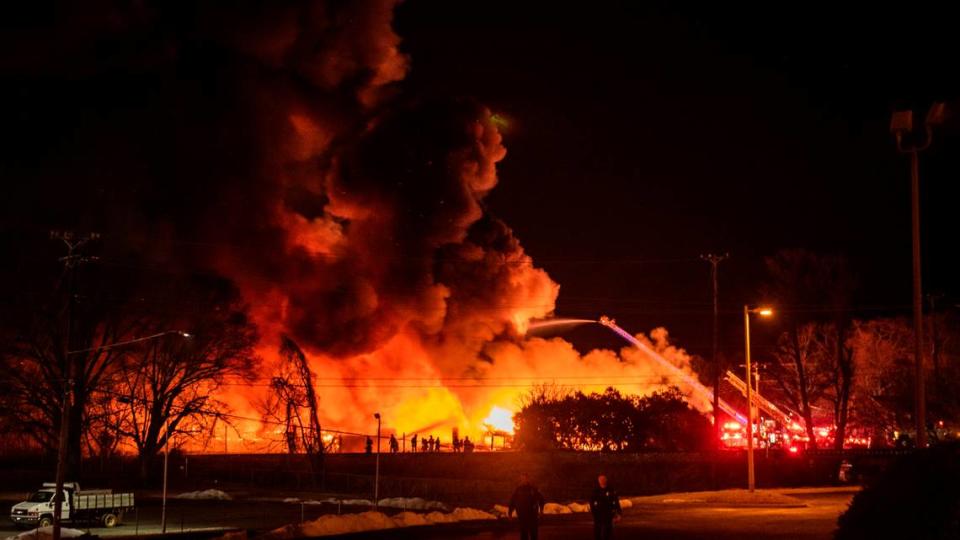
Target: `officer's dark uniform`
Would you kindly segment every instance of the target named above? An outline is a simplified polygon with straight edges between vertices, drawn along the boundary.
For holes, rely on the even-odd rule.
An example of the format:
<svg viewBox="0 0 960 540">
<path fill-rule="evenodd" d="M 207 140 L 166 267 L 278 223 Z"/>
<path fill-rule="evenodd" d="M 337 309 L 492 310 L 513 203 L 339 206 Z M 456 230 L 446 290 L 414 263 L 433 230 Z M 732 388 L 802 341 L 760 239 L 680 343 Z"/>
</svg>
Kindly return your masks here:
<svg viewBox="0 0 960 540">
<path fill-rule="evenodd" d="M 594 490 L 590 500 L 591 511 L 593 515 L 595 536 L 595 540 L 610 540 L 613 536 L 613 520 L 616 515 L 621 515 L 622 511 L 620 506 L 618 494 L 608 485 L 605 489 L 597 486 Z"/>
<path fill-rule="evenodd" d="M 544 505 L 544 499 L 536 487 L 529 484 L 524 484 L 517 487 L 511 498 L 509 506 L 508 515 L 511 515 L 513 511 L 516 511 L 520 528 L 520 540 L 537 540 L 538 536 L 538 516 Z"/>
</svg>

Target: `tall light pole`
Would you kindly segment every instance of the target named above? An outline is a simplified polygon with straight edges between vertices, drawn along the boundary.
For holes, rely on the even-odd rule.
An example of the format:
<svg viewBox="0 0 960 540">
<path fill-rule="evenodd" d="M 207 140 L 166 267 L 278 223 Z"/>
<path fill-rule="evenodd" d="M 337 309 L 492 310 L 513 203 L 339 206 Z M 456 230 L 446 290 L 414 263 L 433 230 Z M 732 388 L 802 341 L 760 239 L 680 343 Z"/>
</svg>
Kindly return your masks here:
<svg viewBox="0 0 960 540">
<path fill-rule="evenodd" d="M 380 446 L 381 424 L 381 416 L 378 411 L 374 416 L 377 421 L 377 446 L 375 470 L 374 503 L 375 509 L 378 509 L 379 499 L 379 487 L 380 465 Z"/>
<path fill-rule="evenodd" d="M 745 350 L 745 380 L 747 407 L 747 425 L 746 429 L 747 447 L 748 489 L 751 493 L 755 491 L 754 444 L 753 446 L 753 418 L 752 377 L 750 345 L 750 314 L 755 313 L 765 317 L 772 316 L 773 312 L 771 308 L 752 308 L 744 304 L 743 310 L 744 320 Z"/>
<path fill-rule="evenodd" d="M 923 342 L 920 223 L 919 164 L 918 154 L 929 147 L 932 142 L 932 128 L 942 123 L 945 116 L 945 107 L 943 103 L 934 103 L 928 111 L 925 121 L 925 136 L 923 142 L 916 141 L 910 145 L 904 144 L 904 136 L 913 132 L 913 111 L 896 111 L 891 118 L 890 130 L 895 135 L 898 152 L 909 154 L 911 163 L 911 218 L 912 246 L 913 301 L 915 375 L 915 423 L 917 434 L 917 448 L 923 448 L 927 446 L 925 387 L 923 369 Z"/>
<path fill-rule="evenodd" d="M 710 263 L 711 269 L 712 297 L 713 297 L 712 342 L 713 384 L 713 414 L 715 437 L 714 443 L 718 449 L 721 444 L 721 428 L 719 416 L 719 399 L 722 368 L 718 354 L 718 315 L 719 311 L 718 296 L 718 264 L 729 257 L 729 254 L 725 253 L 721 255 L 709 254 L 701 255 L 701 259 Z"/>
<path fill-rule="evenodd" d="M 169 415 L 165 422 L 164 458 L 163 473 L 162 496 L 161 525 L 161 533 L 166 534 L 167 497 L 168 477 L 169 445 L 170 438 Z"/>
</svg>

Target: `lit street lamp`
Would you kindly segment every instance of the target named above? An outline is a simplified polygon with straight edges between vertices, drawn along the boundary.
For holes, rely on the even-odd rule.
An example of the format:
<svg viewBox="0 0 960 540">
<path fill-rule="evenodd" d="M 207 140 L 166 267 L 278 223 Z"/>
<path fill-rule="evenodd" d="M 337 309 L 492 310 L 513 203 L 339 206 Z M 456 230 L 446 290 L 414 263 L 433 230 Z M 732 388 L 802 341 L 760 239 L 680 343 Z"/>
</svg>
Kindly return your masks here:
<svg viewBox="0 0 960 540">
<path fill-rule="evenodd" d="M 163 332 L 119 342 L 103 346 L 77 350 L 67 352 L 66 354 L 69 355 L 77 354 L 87 352 L 97 352 L 146 341 L 169 335 L 178 335 L 184 338 L 193 338 L 192 334 L 179 330 L 169 330 Z"/>
<path fill-rule="evenodd" d="M 62 495 L 69 428 L 68 422 L 69 418 L 70 390 L 74 384 L 70 375 L 71 369 L 68 357 L 72 355 L 89 352 L 98 352 L 158 338 L 169 335 L 178 335 L 184 338 L 191 338 L 192 334 L 179 330 L 169 330 L 155 334 L 123 341 L 101 346 L 65 352 L 66 374 L 64 385 L 64 393 L 62 399 L 61 420 L 61 427 L 59 435 L 59 442 L 58 457 L 55 476 L 55 493 L 52 529 L 52 540 L 61 540 L 61 527 Z M 165 460 L 164 483 L 164 512 L 166 503 L 165 497 L 166 491 L 166 462 Z"/>
<path fill-rule="evenodd" d="M 375 509 L 378 509 L 379 499 L 379 487 L 380 465 L 380 447 L 381 425 L 381 416 L 378 411 L 374 416 L 376 419 L 378 424 L 377 429 L 377 442 L 376 457 L 374 503 Z"/>
<path fill-rule="evenodd" d="M 925 120 L 925 139 L 921 145 L 917 142 L 909 146 L 904 144 L 904 136 L 913 133 L 913 111 L 896 111 L 891 118 L 890 131 L 895 135 L 898 152 L 910 154 L 911 164 L 911 205 L 913 298 L 915 377 L 915 422 L 917 434 L 916 447 L 922 448 L 927 446 L 925 391 L 923 375 L 923 336 L 921 268 L 919 179 L 919 162 L 918 153 L 928 148 L 932 142 L 932 128 L 942 123 L 945 117 L 945 105 L 941 102 L 933 104 L 927 113 Z"/>
<path fill-rule="evenodd" d="M 753 440 L 753 411 L 752 384 L 751 380 L 752 374 L 750 348 L 750 314 L 755 313 L 767 318 L 773 315 L 772 308 L 752 308 L 744 304 L 743 310 L 744 318 L 745 348 L 746 388 L 747 412 L 747 424 L 746 428 L 747 448 L 748 488 L 751 493 L 755 490 L 754 449 Z"/>
</svg>

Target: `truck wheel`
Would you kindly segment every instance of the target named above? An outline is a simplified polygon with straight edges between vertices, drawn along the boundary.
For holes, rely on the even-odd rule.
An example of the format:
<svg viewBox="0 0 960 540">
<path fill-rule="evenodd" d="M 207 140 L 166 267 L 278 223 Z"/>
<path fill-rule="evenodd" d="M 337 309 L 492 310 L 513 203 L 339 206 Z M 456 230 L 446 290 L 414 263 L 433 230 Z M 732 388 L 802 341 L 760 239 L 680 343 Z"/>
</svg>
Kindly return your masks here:
<svg viewBox="0 0 960 540">
<path fill-rule="evenodd" d="M 105 527 L 111 528 L 117 525 L 119 521 L 118 516 L 112 513 L 107 513 L 102 518 L 102 522 Z"/>
<path fill-rule="evenodd" d="M 38 523 L 38 527 L 48 527 L 52 526 L 53 521 L 51 516 L 43 516 L 39 519 Z"/>
</svg>

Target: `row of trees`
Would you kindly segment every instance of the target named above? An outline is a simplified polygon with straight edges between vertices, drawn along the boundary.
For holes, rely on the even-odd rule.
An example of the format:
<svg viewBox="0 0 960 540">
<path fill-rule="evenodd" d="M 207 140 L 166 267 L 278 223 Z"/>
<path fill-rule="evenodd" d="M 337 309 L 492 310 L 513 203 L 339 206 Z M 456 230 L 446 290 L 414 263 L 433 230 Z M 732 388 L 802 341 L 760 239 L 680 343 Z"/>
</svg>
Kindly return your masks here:
<svg viewBox="0 0 960 540">
<path fill-rule="evenodd" d="M 691 451 L 704 449 L 709 443 L 712 429 L 707 419 L 700 413 L 691 409 L 677 390 L 673 389 L 646 396 L 624 395 L 611 387 L 602 393 L 587 394 L 569 391 L 556 387 L 537 388 L 525 397 L 520 411 L 515 416 L 516 430 L 514 445 L 520 449 L 536 451 L 562 449 L 571 450 L 618 451 Z"/>
<path fill-rule="evenodd" d="M 236 288 L 223 279 L 203 275 L 157 274 L 97 264 L 69 266 L 61 276 L 39 276 L 31 283 L 33 290 L 9 295 L 0 330 L 3 338 L 0 361 L 0 435 L 8 448 L 17 444 L 53 455 L 59 446 L 62 411 L 66 395 L 69 436 L 67 441 L 69 474 L 78 474 L 82 455 L 111 455 L 121 448 L 138 452 L 144 477 L 166 441 L 211 438 L 215 423 L 228 420 L 226 405 L 213 397 L 223 385 L 247 382 L 254 377 L 255 351 L 258 335 Z M 43 294 L 43 288 L 53 282 L 53 294 Z"/>
<path fill-rule="evenodd" d="M 914 333 L 906 306 L 864 306 L 857 303 L 858 279 L 846 258 L 800 250 L 785 250 L 765 260 L 769 277 L 763 292 L 764 299 L 776 306 L 777 318 L 758 328 L 760 336 L 773 325 L 774 333 L 756 343 L 754 354 L 762 369 L 762 394 L 800 416 L 813 447 L 824 441 L 819 428 L 829 428 L 828 442 L 840 449 L 852 434 L 859 438 L 871 437 L 874 446 L 894 443 L 894 434 L 914 432 Z M 713 438 L 702 430 L 705 417 L 687 408 L 678 393 L 656 394 L 648 398 L 622 395 L 612 389 L 600 394 L 582 394 L 544 387 L 527 396 L 517 417 L 516 446 L 527 449 L 574 449 L 612 451 L 698 449 Z M 960 322 L 954 310 L 931 310 L 924 318 L 924 372 L 927 386 L 928 434 L 932 441 L 956 436 L 960 429 Z M 712 367 L 700 358 L 693 364 L 706 383 Z"/>
<path fill-rule="evenodd" d="M 773 382 L 762 390 L 803 417 L 812 445 L 816 445 L 815 426 L 833 426 L 833 446 L 842 448 L 851 425 L 872 436 L 875 443 L 887 441 L 892 433 L 912 430 L 914 400 L 913 347 L 914 337 L 910 320 L 893 307 L 886 310 L 890 315 L 865 310 L 854 303 L 858 280 L 843 257 L 821 255 L 801 250 L 782 251 L 766 261 L 771 278 L 765 293 L 778 307 L 778 322 L 782 329 L 770 354 L 758 355 L 769 372 L 763 379 Z M 940 421 L 956 426 L 960 416 L 960 355 L 957 346 L 960 333 L 956 318 L 949 314 L 933 312 L 926 316 L 925 357 L 931 437 L 939 435 L 936 427 Z"/>
</svg>

